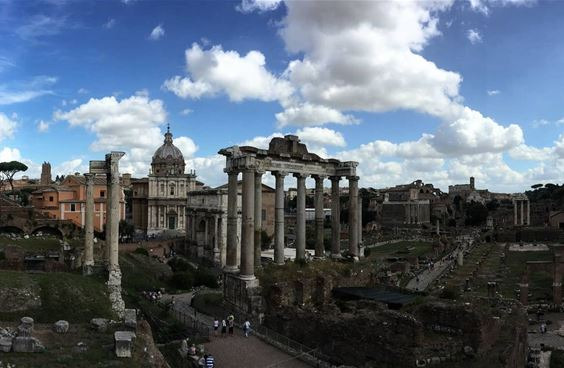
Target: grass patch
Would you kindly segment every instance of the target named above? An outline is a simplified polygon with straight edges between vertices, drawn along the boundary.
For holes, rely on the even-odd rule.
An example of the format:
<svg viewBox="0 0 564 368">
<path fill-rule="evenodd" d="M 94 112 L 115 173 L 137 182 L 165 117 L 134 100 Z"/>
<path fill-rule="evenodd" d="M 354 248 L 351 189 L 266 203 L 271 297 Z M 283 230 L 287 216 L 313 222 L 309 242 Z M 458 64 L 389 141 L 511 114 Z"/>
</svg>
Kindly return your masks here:
<svg viewBox="0 0 564 368">
<path fill-rule="evenodd" d="M 122 287 L 131 292 L 137 293 L 143 291 L 156 290 L 167 287 L 167 280 L 172 274 L 170 268 L 166 265 L 151 257 L 140 254 L 122 254 L 119 259 L 122 272 Z"/>
<path fill-rule="evenodd" d="M 27 251 L 38 251 L 59 250 L 61 246 L 58 238 L 54 237 L 31 237 L 27 239 L 22 238 L 14 239 L 6 236 L 0 235 L 0 247 L 4 247 L 10 245 L 15 245 L 20 247 Z"/>
<path fill-rule="evenodd" d="M 564 367 L 564 351 L 562 350 L 553 350 L 550 359 L 550 367 Z"/>
<path fill-rule="evenodd" d="M 102 279 L 94 276 L 84 276 L 77 274 L 60 272 L 56 273 L 39 273 L 33 274 L 10 271 L 0 271 L 0 288 L 11 288 L 34 287 L 41 300 L 41 306 L 27 310 L 14 312 L 0 311 L 0 320 L 18 320 L 24 316 L 30 316 L 40 323 L 51 323 L 61 319 L 67 320 L 71 323 L 88 322 L 92 318 L 97 317 L 112 318 L 113 315 L 107 293 L 107 289 Z"/>
</svg>

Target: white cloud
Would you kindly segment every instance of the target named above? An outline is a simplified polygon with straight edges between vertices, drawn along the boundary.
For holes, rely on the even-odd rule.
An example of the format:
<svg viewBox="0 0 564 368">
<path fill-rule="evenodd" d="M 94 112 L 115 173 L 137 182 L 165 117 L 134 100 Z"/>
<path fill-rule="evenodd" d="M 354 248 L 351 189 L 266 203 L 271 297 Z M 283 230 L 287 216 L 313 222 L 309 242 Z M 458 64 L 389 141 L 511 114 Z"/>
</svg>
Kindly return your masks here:
<svg viewBox="0 0 564 368">
<path fill-rule="evenodd" d="M 307 144 L 326 146 L 343 147 L 347 145 L 343 136 L 340 132 L 335 131 L 331 129 L 318 127 L 305 127 L 305 128 L 297 130 L 295 134 L 303 141 Z"/>
<path fill-rule="evenodd" d="M 267 11 L 271 11 L 277 8 L 282 2 L 282 0 L 242 0 L 241 4 L 237 5 L 236 8 L 239 11 L 245 13 L 249 13 L 254 11 L 263 12 Z"/>
<path fill-rule="evenodd" d="M 198 157 L 187 160 L 187 168 L 196 170 L 197 179 L 203 182 L 207 185 L 213 187 L 219 186 L 225 184 L 227 180 L 227 175 L 223 172 L 226 162 L 225 157 L 218 154 L 205 157 Z"/>
<path fill-rule="evenodd" d="M 88 168 L 86 163 L 83 164 L 83 160 L 78 158 L 62 162 L 54 167 L 53 166 L 52 173 L 55 175 L 71 175 L 77 172 L 82 173 L 87 172 Z"/>
<path fill-rule="evenodd" d="M 490 6 L 499 7 L 514 5 L 515 6 L 528 6 L 536 3 L 536 0 L 468 0 L 471 8 L 475 11 L 483 13 L 485 15 L 489 15 L 490 11 Z"/>
<path fill-rule="evenodd" d="M 103 24 L 103 28 L 108 29 L 110 29 L 114 27 L 116 23 L 116 20 L 113 18 L 109 18 L 107 22 Z"/>
<path fill-rule="evenodd" d="M 247 140 L 244 141 L 237 145 L 242 146 L 250 146 L 259 148 L 264 149 L 268 149 L 270 141 L 274 138 L 277 137 L 281 137 L 285 136 L 280 132 L 276 132 L 268 136 L 257 136 L 251 139 Z"/>
<path fill-rule="evenodd" d="M 3 113 L 0 112 L 0 142 L 5 139 L 10 138 L 12 137 L 15 131 L 17 126 L 17 122 L 9 117 Z"/>
<path fill-rule="evenodd" d="M 180 111 L 180 113 L 181 115 L 186 116 L 193 112 L 193 110 L 189 108 L 187 108 Z"/>
<path fill-rule="evenodd" d="M 43 121 L 45 120 L 40 120 L 37 124 L 37 129 L 40 133 L 47 132 L 49 128 L 50 123 Z"/>
<path fill-rule="evenodd" d="M 16 34 L 23 39 L 29 41 L 38 39 L 42 37 L 51 36 L 55 35 L 61 32 L 61 31 L 66 24 L 66 19 L 63 17 L 52 17 L 42 14 L 38 14 L 25 19 L 25 23 L 18 27 L 15 31 Z"/>
<path fill-rule="evenodd" d="M 0 150 L 0 162 L 18 161 L 22 159 L 20 151 L 16 148 L 5 147 Z"/>
<path fill-rule="evenodd" d="M 158 40 L 164 36 L 165 35 L 165 31 L 162 25 L 157 25 L 151 32 L 149 36 L 149 39 L 154 41 Z"/>
<path fill-rule="evenodd" d="M 532 124 L 534 128 L 537 128 L 551 124 L 551 122 L 545 119 L 536 119 L 538 120 L 534 120 Z M 559 120 L 558 122 L 560 122 Z"/>
<path fill-rule="evenodd" d="M 9 85 L 4 84 L 0 84 L 0 105 L 6 105 L 24 102 L 34 99 L 41 96 L 53 94 L 53 91 L 48 88 L 57 82 L 57 78 L 52 76 L 43 76 L 37 76 L 25 82 L 13 83 Z"/>
<path fill-rule="evenodd" d="M 321 105 L 315 105 L 308 103 L 289 107 L 284 111 L 276 114 L 276 119 L 280 128 L 289 125 L 296 125 L 300 126 L 317 125 L 322 125 L 328 123 L 334 123 L 347 125 L 350 124 L 354 124 L 360 121 L 351 115 L 346 115 L 337 110 Z"/>
<path fill-rule="evenodd" d="M 224 51 L 221 46 L 215 46 L 205 51 L 195 42 L 185 53 L 187 68 L 190 77 L 176 76 L 164 82 L 163 88 L 174 93 L 179 97 L 196 99 L 205 96 L 214 96 L 222 92 L 228 95 L 231 101 L 239 102 L 248 99 L 257 99 L 263 101 L 273 101 L 287 99 L 293 91 L 287 81 L 281 80 L 266 70 L 264 55 L 257 51 L 251 51 L 243 56 L 234 51 Z"/>
<path fill-rule="evenodd" d="M 521 144 L 508 151 L 511 158 L 519 160 L 534 161 L 545 161 L 551 159 L 553 155 L 554 148 L 550 147 L 536 148 L 538 147 L 529 146 L 525 144 Z"/>
<path fill-rule="evenodd" d="M 77 93 L 80 94 L 88 94 L 89 92 L 90 91 L 85 88 L 81 88 L 79 89 L 78 89 Z"/>
<path fill-rule="evenodd" d="M 489 96 L 493 96 L 497 95 L 501 93 L 499 90 L 488 90 L 487 93 Z"/>
<path fill-rule="evenodd" d="M 467 32 L 467 37 L 471 44 L 475 44 L 483 42 L 482 41 L 482 37 L 479 31 L 475 29 L 469 29 Z"/>
<path fill-rule="evenodd" d="M 0 56 L 0 72 L 4 71 L 6 69 L 11 68 L 16 66 L 11 60 L 4 56 Z"/>
<path fill-rule="evenodd" d="M 192 157 L 194 154 L 198 149 L 198 147 L 191 138 L 183 136 L 179 136 L 181 137 L 177 137 L 174 139 L 174 143 L 181 151 L 185 159 Z"/>
</svg>

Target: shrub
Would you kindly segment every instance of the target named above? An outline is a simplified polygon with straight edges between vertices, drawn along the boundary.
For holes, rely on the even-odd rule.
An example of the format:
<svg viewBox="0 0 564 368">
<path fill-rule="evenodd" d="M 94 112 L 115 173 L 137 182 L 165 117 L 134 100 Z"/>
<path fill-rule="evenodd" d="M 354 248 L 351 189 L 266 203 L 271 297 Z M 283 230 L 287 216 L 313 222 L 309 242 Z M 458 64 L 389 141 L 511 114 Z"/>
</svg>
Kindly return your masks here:
<svg viewBox="0 0 564 368">
<path fill-rule="evenodd" d="M 5 259 L 5 255 L 4 251 L 0 251 L 0 260 L 4 260 Z"/>
<path fill-rule="evenodd" d="M 202 285 L 211 288 L 217 288 L 218 286 L 217 279 L 215 275 L 207 269 L 199 268 L 195 273 L 195 279 L 194 283 L 197 287 Z"/>
<path fill-rule="evenodd" d="M 174 257 L 168 263 L 168 264 L 174 272 L 181 272 L 194 271 L 194 269 L 189 262 L 182 258 Z"/>
<path fill-rule="evenodd" d="M 457 299 L 460 295 L 460 290 L 459 292 L 458 288 L 452 287 L 448 287 L 444 289 L 443 290 L 440 295 L 441 298 L 453 300 Z"/>
<path fill-rule="evenodd" d="M 174 273 L 170 280 L 170 284 L 176 288 L 179 289 L 186 290 L 191 289 L 194 285 L 194 276 L 192 272 L 177 272 L 179 273 Z"/>
<path fill-rule="evenodd" d="M 135 249 L 133 253 L 137 254 L 141 254 L 147 256 L 149 256 L 149 252 L 144 248 L 139 247 Z"/>
</svg>

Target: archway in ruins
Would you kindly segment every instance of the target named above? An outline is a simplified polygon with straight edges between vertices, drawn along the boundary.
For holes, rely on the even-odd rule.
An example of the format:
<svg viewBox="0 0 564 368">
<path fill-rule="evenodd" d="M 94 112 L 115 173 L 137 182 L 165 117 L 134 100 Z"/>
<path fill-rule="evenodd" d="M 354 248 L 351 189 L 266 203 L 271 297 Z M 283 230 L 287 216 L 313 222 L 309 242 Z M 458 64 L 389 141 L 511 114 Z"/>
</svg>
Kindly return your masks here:
<svg viewBox="0 0 564 368">
<path fill-rule="evenodd" d="M 63 238 L 63 234 L 61 230 L 57 228 L 49 226 L 42 226 L 37 228 L 32 231 L 32 235 L 36 235 L 39 233 L 57 237 L 62 239 Z"/>
</svg>

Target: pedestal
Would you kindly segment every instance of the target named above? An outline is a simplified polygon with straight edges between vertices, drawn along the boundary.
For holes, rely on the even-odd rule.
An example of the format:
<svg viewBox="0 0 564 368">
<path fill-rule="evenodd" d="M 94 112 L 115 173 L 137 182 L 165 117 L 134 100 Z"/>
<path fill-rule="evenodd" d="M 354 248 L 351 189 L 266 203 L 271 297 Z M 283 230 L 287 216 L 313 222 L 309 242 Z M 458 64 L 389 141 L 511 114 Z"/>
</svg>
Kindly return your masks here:
<svg viewBox="0 0 564 368">
<path fill-rule="evenodd" d="M 251 278 L 227 272 L 224 272 L 224 295 L 225 301 L 231 305 L 236 310 L 244 314 L 258 315 L 262 315 L 262 299 L 260 291 L 259 280 L 256 278 Z"/>
</svg>

